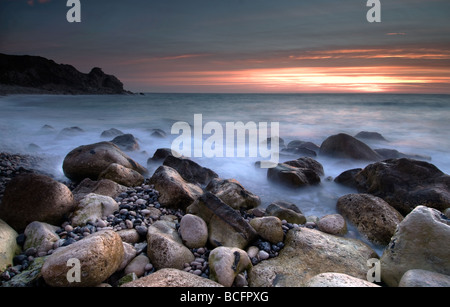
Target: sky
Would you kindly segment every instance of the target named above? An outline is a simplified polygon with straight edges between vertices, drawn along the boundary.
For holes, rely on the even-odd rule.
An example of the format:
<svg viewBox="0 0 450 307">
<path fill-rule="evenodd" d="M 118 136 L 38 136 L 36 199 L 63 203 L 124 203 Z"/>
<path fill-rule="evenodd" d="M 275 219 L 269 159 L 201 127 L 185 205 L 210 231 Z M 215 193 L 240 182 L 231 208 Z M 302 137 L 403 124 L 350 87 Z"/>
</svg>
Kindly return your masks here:
<svg viewBox="0 0 450 307">
<path fill-rule="evenodd" d="M 137 0 L 128 1 L 81 0 L 81 23 L 69 23 L 65 17 L 69 8 L 66 0 L 0 0 L 0 53 L 36 55 L 51 59 L 58 63 L 70 64 L 86 74 L 94 67 L 101 67 L 105 73 L 115 75 L 123 82 L 126 89 L 137 92 L 266 93 L 450 93 L 450 0 L 381 0 L 381 22 L 369 23 L 366 16 L 369 9 L 366 0 Z"/>
</svg>

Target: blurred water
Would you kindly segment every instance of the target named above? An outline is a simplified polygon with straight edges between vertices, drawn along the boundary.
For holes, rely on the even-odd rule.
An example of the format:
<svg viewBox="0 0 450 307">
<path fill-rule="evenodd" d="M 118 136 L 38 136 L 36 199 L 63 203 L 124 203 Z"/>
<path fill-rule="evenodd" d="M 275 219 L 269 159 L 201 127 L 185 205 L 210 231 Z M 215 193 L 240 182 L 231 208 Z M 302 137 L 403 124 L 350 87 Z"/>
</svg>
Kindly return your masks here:
<svg viewBox="0 0 450 307">
<path fill-rule="evenodd" d="M 47 171 L 62 179 L 64 175 L 61 168 L 65 155 L 75 147 L 105 140 L 100 137 L 102 131 L 112 128 L 117 128 L 138 138 L 142 151 L 127 153 L 144 166 L 157 148 L 170 147 L 175 135 L 170 135 L 171 127 L 175 122 L 184 121 L 193 124 L 195 114 L 202 114 L 204 123 L 214 121 L 224 125 L 228 122 L 280 122 L 280 136 L 287 142 L 294 140 L 310 141 L 320 145 L 327 136 L 343 132 L 352 135 L 362 131 L 375 131 L 381 133 L 389 142 L 368 142 L 372 148 L 392 148 L 403 152 L 431 156 L 431 162 L 446 173 L 450 173 L 450 139 L 447 134 L 450 129 L 450 95 L 328 94 L 147 94 L 143 96 L 53 96 L 49 95 L 31 96 L 20 95 L 0 97 L 0 151 L 20 153 L 30 153 L 29 144 L 34 143 L 42 149 L 37 152 L 51 158 L 51 163 L 45 167 Z M 282 199 L 296 203 L 306 215 L 321 216 L 335 212 L 336 198 L 353 191 L 326 180 L 328 176 L 334 177 L 346 170 L 356 167 L 364 167 L 366 163 L 317 157 L 325 168 L 325 178 L 319 186 L 293 191 L 275 187 L 266 180 L 266 170 L 254 169 L 255 158 L 193 158 L 199 163 L 216 171 L 222 178 L 236 178 L 248 189 L 261 197 L 265 207 L 275 200 Z M 70 137 L 59 137 L 59 133 L 64 127 L 81 127 L 86 132 Z M 168 135 L 166 139 L 151 137 L 152 129 L 163 129 Z M 43 125 L 51 125 L 55 130 L 42 130 Z"/>
</svg>

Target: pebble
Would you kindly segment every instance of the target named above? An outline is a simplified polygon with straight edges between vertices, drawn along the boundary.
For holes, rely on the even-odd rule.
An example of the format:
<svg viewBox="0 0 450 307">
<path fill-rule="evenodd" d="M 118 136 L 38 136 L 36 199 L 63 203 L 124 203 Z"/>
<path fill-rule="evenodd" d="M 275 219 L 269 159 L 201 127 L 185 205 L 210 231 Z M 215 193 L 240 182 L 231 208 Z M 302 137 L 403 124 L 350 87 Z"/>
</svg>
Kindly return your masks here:
<svg viewBox="0 0 450 307">
<path fill-rule="evenodd" d="M 258 254 L 259 259 L 261 260 L 265 260 L 269 259 L 270 256 L 269 253 L 263 250 L 260 250 Z"/>
</svg>

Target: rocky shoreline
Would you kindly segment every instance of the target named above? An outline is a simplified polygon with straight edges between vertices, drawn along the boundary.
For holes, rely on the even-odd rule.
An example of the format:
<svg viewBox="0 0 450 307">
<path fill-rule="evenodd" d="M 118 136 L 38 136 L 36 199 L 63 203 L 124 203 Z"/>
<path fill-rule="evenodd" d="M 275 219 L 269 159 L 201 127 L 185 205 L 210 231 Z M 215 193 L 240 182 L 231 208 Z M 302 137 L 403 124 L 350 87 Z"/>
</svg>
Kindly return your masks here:
<svg viewBox="0 0 450 307">
<path fill-rule="evenodd" d="M 0 282 L 2 287 L 82 287 L 105 286 L 111 287 L 196 286 L 255 287 L 352 286 L 450 286 L 450 246 L 441 242 L 450 242 L 450 177 L 427 162 L 404 158 L 382 160 L 379 154 L 350 136 L 337 135 L 327 139 L 321 147 L 316 148 L 317 154 L 346 158 L 373 160 L 365 169 L 350 170 L 335 179 L 337 183 L 353 186 L 359 193 L 341 196 L 336 205 L 339 213 L 320 217 L 304 216 L 297 205 L 281 200 L 261 209 L 259 197 L 246 189 L 237 180 L 220 178 L 215 172 L 185 158 L 176 158 L 162 148 L 154 154 L 162 159 L 149 159 L 149 163 L 159 165 L 153 174 L 148 174 L 147 168 L 134 161 L 116 143 L 104 142 L 79 147 L 68 153 L 63 164 L 64 173 L 72 182 L 62 183 L 36 170 L 41 160 L 35 157 L 0 153 Z M 278 164 L 266 174 L 269 181 L 296 189 L 320 183 L 324 174 L 323 167 L 310 156 Z M 386 247 L 379 261 L 381 268 L 381 284 L 367 281 L 370 268 L 367 261 L 380 258 L 371 247 L 359 240 L 346 237 L 348 223 L 354 225 L 367 240 Z M 80 262 L 78 276 L 70 262 L 74 259 Z M 332 143 L 349 144 L 350 148 L 340 148 Z M 294 151 L 300 150 L 303 143 L 297 142 Z"/>
</svg>

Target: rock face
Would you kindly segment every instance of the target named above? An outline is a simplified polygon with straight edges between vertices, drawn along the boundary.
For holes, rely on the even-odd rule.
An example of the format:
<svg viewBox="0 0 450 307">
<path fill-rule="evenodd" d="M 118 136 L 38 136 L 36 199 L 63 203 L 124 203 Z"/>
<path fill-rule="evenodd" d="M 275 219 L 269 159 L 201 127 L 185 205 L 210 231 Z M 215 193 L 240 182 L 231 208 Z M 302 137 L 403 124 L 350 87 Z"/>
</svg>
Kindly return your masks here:
<svg viewBox="0 0 450 307">
<path fill-rule="evenodd" d="M 245 270 L 249 270 L 252 266 L 250 259 L 245 251 L 237 248 L 221 247 L 216 247 L 210 254 L 208 260 L 210 267 L 210 279 L 219 283 L 226 287 L 231 287 L 237 275 Z"/>
<path fill-rule="evenodd" d="M 260 198 L 256 195 L 245 189 L 237 180 L 233 179 L 229 179 L 225 180 L 216 178 L 210 182 L 206 188 L 206 190 L 214 194 L 224 202 L 232 208 L 237 210 L 242 209 L 246 210 L 258 207 L 261 203 Z"/>
<path fill-rule="evenodd" d="M 377 244 L 387 245 L 390 241 L 395 232 L 397 227 L 404 218 L 401 214 L 382 199 L 372 195 L 366 194 L 350 194 L 340 197 L 337 203 L 337 210 L 348 220 L 357 227 L 358 231 L 371 241 Z"/>
<path fill-rule="evenodd" d="M 442 211 L 450 206 L 450 176 L 445 174 L 433 165 L 427 162 L 414 160 L 404 158 L 388 160 L 371 164 L 355 175 L 355 179 L 359 192 L 371 194 L 383 199 L 402 214 L 406 215 L 419 205 L 430 207 Z"/>
<path fill-rule="evenodd" d="M 206 185 L 213 179 L 219 177 L 215 172 L 207 168 L 201 166 L 195 162 L 189 159 L 181 158 L 174 157 L 173 155 L 168 155 L 164 161 L 163 165 L 168 166 L 176 170 L 180 174 L 182 178 L 188 182 L 201 185 Z"/>
<path fill-rule="evenodd" d="M 78 206 L 71 216 L 71 222 L 73 226 L 84 226 L 89 222 L 94 223 L 98 220 L 113 214 L 115 211 L 119 210 L 119 204 L 115 200 L 110 197 L 91 193 L 87 195 L 80 201 Z"/>
<path fill-rule="evenodd" d="M 306 223 L 306 218 L 301 211 L 295 204 L 283 201 L 277 201 L 267 206 L 265 213 L 268 216 L 273 216 L 277 217 L 281 220 L 285 220 L 289 223 L 297 224 L 301 225 Z"/>
<path fill-rule="evenodd" d="M 296 160 L 280 163 L 276 167 L 268 169 L 267 174 L 267 178 L 271 181 L 288 187 L 295 188 L 311 185 L 318 184 L 320 183 L 320 176 L 324 176 L 324 171 L 322 165 L 318 162 L 311 158 L 307 157 L 303 157 Z"/>
<path fill-rule="evenodd" d="M 340 287 L 355 287 L 359 288 L 364 287 L 380 287 L 375 284 L 362 279 L 353 277 L 345 274 L 339 273 L 323 273 L 318 275 L 317 275 L 310 279 L 309 280 L 306 285 L 308 287 L 333 287 L 331 288 Z"/>
<path fill-rule="evenodd" d="M 2 219 L 17 231 L 22 231 L 30 223 L 34 221 L 40 221 L 55 225 L 60 224 L 66 215 L 73 211 L 76 205 L 71 191 L 64 184 L 60 183 L 45 175 L 34 174 L 18 175 L 9 183 L 5 191 L 2 203 L 0 205 L 0 218 Z"/>
<path fill-rule="evenodd" d="M 16 238 L 18 235 L 16 231 L 3 221 L 0 218 L 0 272 L 7 268 L 8 266 L 13 264 L 13 258 L 15 254 L 17 247 Z"/>
<path fill-rule="evenodd" d="M 381 156 L 379 155 L 368 146 L 364 143 L 349 135 L 345 134 L 340 134 L 331 136 L 325 140 L 322 144 L 320 148 L 320 155 L 333 157 L 334 158 L 340 158 L 360 160 L 371 161 L 377 161 L 381 160 Z"/>
<path fill-rule="evenodd" d="M 188 288 L 215 287 L 224 287 L 218 283 L 208 279 L 186 272 L 176 269 L 161 269 L 154 273 L 147 276 L 125 284 L 121 287 L 151 287 L 149 288 L 158 287 L 184 287 Z"/>
<path fill-rule="evenodd" d="M 446 287 L 450 287 L 450 276 L 434 272 L 423 270 L 418 269 L 414 269 L 406 272 L 401 279 L 399 283 L 399 287 Z"/>
<path fill-rule="evenodd" d="M 220 246 L 235 247 L 243 249 L 251 242 L 256 239 L 257 233 L 241 215 L 210 192 L 205 192 L 198 200 L 188 207 L 187 212 L 201 217 L 208 224 L 209 242 L 215 247 Z"/>
<path fill-rule="evenodd" d="M 24 93 L 33 92 L 49 94 L 122 94 L 131 93 L 124 90 L 123 85 L 115 76 L 105 74 L 100 68 L 94 68 L 87 74 L 81 73 L 71 65 L 59 64 L 45 58 L 36 56 L 21 56 L 0 54 L 0 70 L 2 73 L 0 76 L 0 83 L 12 87 L 19 87 L 19 93 Z"/>
<path fill-rule="evenodd" d="M 42 276 L 47 284 L 54 287 L 90 287 L 98 285 L 109 277 L 119 268 L 124 256 L 124 251 L 122 242 L 118 234 L 111 230 L 107 230 L 98 232 L 68 246 L 57 249 L 54 253 L 47 258 L 42 268 Z M 67 276 L 73 276 L 69 271 L 72 267 L 67 265 L 70 259 L 78 259 L 80 263 L 80 282 L 69 282 Z"/>
<path fill-rule="evenodd" d="M 195 257 L 187 247 L 183 245 L 182 241 L 177 231 L 164 221 L 157 221 L 148 228 L 147 239 L 148 245 L 147 254 L 152 264 L 154 265 L 156 269 L 167 268 L 184 269 L 184 263 L 189 263 L 194 261 Z"/>
<path fill-rule="evenodd" d="M 159 202 L 163 205 L 169 208 L 180 209 L 185 209 L 195 201 L 204 192 L 201 188 L 194 184 L 189 183 L 185 181 L 175 169 L 167 166 L 160 166 L 150 179 L 149 183 L 154 185 L 156 190 L 160 192 Z"/>
<path fill-rule="evenodd" d="M 381 278 L 388 286 L 397 286 L 404 273 L 412 269 L 419 269 L 432 271 L 450 276 L 450 245 L 446 243 L 450 241 L 450 220 L 445 217 L 442 213 L 434 209 L 422 206 L 418 206 L 401 222 L 395 234 L 386 248 L 381 258 Z"/>
<path fill-rule="evenodd" d="M 366 279 L 369 268 L 366 260 L 377 257 L 376 253 L 368 246 L 360 241 L 356 240 L 343 238 L 323 233 L 319 231 L 306 228 L 302 228 L 297 230 L 290 230 L 287 235 L 285 242 L 285 246 L 280 252 L 279 256 L 262 262 L 254 266 L 249 275 L 249 286 L 254 287 L 300 287 L 305 285 L 309 279 L 321 273 L 333 272 L 346 274 L 361 279 Z"/>
<path fill-rule="evenodd" d="M 86 178 L 90 178 L 92 180 L 97 180 L 100 174 L 108 168 L 110 164 L 115 163 L 134 170 L 143 175 L 147 173 L 147 169 L 140 165 L 120 150 L 120 148 L 109 142 L 101 142 L 94 144 L 81 146 L 71 151 L 65 158 L 63 164 L 63 171 L 66 176 L 73 181 L 79 182 Z"/>
<path fill-rule="evenodd" d="M 113 181 L 121 185 L 129 187 L 133 187 L 138 186 L 145 182 L 145 178 L 141 174 L 134 170 L 123 166 L 116 163 L 111 163 L 99 176 L 99 180 L 104 179 L 108 179 Z"/>
</svg>

